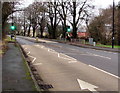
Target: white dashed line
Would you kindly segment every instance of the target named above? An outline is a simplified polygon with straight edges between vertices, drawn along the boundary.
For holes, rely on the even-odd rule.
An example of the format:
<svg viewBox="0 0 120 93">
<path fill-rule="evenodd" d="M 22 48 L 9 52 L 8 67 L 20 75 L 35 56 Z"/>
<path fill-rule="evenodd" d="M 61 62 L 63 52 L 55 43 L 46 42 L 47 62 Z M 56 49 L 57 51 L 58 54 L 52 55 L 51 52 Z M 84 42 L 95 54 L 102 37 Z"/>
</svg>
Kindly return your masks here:
<svg viewBox="0 0 120 93">
<path fill-rule="evenodd" d="M 120 79 L 120 77 L 119 77 L 115 75 L 105 71 L 94 66 L 90 65 L 89 66 L 103 72 L 112 76 L 116 78 Z"/>
<path fill-rule="evenodd" d="M 71 60 L 77 60 L 74 58 L 69 56 L 62 53 L 60 53 L 60 54 L 65 56 L 69 58 Z"/>
<path fill-rule="evenodd" d="M 41 46 L 39 45 L 34 45 L 37 46 Z"/>
<path fill-rule="evenodd" d="M 30 54 L 30 50 L 27 54 L 28 56 Z"/>
<path fill-rule="evenodd" d="M 117 53 L 112 53 L 115 54 L 119 54 Z"/>
<path fill-rule="evenodd" d="M 96 56 L 103 58 L 105 58 L 110 60 L 112 58 L 108 57 L 107 57 L 95 54 L 88 52 L 87 53 L 91 55 Z"/>
<path fill-rule="evenodd" d="M 44 48 L 44 46 L 41 46 L 41 48 Z"/>
<path fill-rule="evenodd" d="M 51 49 L 48 48 L 48 52 L 55 53 L 57 53 L 55 50 Z"/>
<path fill-rule="evenodd" d="M 76 59 L 65 54 L 56 52 L 55 50 L 48 48 L 44 47 L 46 46 L 41 46 L 41 48 L 47 49 L 48 52 L 55 53 L 59 56 L 57 57 L 64 59 L 69 60 L 68 63 L 76 63 L 78 61 Z M 36 59 L 35 57 L 34 60 L 33 59 L 32 64 Z M 38 46 L 40 45 L 36 45 L 34 46 Z M 62 55 L 64 56 L 66 57 L 62 57 Z M 60 57 L 60 55 L 61 55 L 61 56 Z"/>
<path fill-rule="evenodd" d="M 67 63 L 76 63 L 78 61 L 70 61 Z"/>
<path fill-rule="evenodd" d="M 42 65 L 42 63 L 35 63 L 37 64 L 32 64 L 35 65 Z"/>
<path fill-rule="evenodd" d="M 69 60 L 68 63 L 76 63 L 78 61 L 76 59 L 66 55 L 61 53 L 58 53 L 58 57 L 64 59 Z M 68 57 L 68 58 L 65 57 L 61 57 L 60 54 L 61 54 Z"/>
<path fill-rule="evenodd" d="M 33 58 L 32 63 L 34 63 L 34 62 L 36 59 L 37 58 L 32 56 L 28 55 Z"/>
</svg>

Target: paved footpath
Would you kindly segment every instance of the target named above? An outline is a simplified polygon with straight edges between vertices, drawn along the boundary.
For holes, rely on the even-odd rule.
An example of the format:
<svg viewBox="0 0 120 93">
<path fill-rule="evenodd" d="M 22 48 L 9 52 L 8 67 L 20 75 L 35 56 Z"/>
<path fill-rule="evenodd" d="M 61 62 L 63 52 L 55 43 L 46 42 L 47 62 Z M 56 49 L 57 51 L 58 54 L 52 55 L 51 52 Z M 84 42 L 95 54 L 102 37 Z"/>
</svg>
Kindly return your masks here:
<svg viewBox="0 0 120 93">
<path fill-rule="evenodd" d="M 2 91 L 35 91 L 34 83 L 33 83 L 32 79 L 31 79 L 27 69 L 27 66 L 25 64 L 20 51 L 19 52 L 19 48 L 14 45 L 14 43 L 8 43 L 9 50 L 8 48 L 8 50 L 3 57 L 2 64 L 2 69 L 3 67 L 2 71 L 3 75 L 2 76 Z"/>
</svg>

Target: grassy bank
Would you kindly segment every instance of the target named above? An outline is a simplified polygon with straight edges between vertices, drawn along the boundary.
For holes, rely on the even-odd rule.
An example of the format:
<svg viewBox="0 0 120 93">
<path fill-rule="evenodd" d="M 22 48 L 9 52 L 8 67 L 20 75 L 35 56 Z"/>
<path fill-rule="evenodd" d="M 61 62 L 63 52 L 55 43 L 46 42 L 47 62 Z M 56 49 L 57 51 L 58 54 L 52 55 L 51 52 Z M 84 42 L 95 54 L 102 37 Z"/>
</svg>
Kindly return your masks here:
<svg viewBox="0 0 120 93">
<path fill-rule="evenodd" d="M 107 47 L 112 48 L 112 45 L 106 45 L 98 44 L 95 46 L 103 47 Z M 120 48 L 120 46 L 116 45 L 115 44 L 114 48 Z"/>
<path fill-rule="evenodd" d="M 4 40 L 6 42 L 15 42 L 15 39 L 11 39 L 8 35 Z"/>
<path fill-rule="evenodd" d="M 10 40 L 12 39 L 8 36 L 6 36 L 6 38 L 2 41 L 0 43 L 0 48 L 1 46 L 0 51 L 0 55 L 4 55 L 8 48 L 7 43 L 10 42 L 15 42 L 15 39 Z"/>
</svg>

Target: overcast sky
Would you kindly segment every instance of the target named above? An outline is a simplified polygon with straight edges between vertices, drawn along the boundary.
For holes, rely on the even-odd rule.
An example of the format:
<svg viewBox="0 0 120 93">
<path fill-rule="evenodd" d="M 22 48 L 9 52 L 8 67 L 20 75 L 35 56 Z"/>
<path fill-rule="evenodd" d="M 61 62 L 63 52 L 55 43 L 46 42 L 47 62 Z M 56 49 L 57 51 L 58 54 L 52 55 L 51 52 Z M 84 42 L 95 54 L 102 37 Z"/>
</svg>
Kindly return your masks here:
<svg viewBox="0 0 120 93">
<path fill-rule="evenodd" d="M 94 2 L 93 2 L 97 7 L 102 8 L 106 8 L 110 5 L 112 5 L 113 1 L 113 0 L 94 0 Z M 114 0 L 115 2 L 116 6 L 120 0 Z"/>
<path fill-rule="evenodd" d="M 106 8 L 110 5 L 112 5 L 113 0 L 93 0 L 93 4 L 97 6 L 95 7 L 102 8 Z M 25 0 L 25 4 L 24 2 L 25 6 L 27 6 L 33 2 L 35 0 Z M 117 3 L 118 5 L 118 3 L 120 0 L 114 0 L 116 5 Z M 39 0 L 42 1 L 44 0 Z"/>
</svg>

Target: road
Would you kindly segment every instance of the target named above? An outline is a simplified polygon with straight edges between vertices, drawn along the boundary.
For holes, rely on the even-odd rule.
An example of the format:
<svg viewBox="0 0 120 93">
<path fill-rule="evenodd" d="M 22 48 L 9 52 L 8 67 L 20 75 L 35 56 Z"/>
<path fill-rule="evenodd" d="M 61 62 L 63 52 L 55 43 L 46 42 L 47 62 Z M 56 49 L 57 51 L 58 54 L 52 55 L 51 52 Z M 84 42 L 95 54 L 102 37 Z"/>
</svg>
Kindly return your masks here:
<svg viewBox="0 0 120 93">
<path fill-rule="evenodd" d="M 38 39 L 41 41 L 46 43 L 38 43 L 32 42 L 28 40 L 24 39 L 20 37 L 17 37 L 17 41 L 21 44 L 24 49 L 31 58 L 32 60 L 32 62 L 36 68 L 39 74 L 46 83 L 51 84 L 55 87 L 48 90 L 55 91 L 100 91 L 94 93 L 98 93 L 101 91 L 118 91 L 118 82 L 119 78 L 118 73 L 118 54 L 116 53 L 99 50 L 90 49 L 78 47 L 66 44 L 56 42 L 45 40 Z"/>
</svg>

